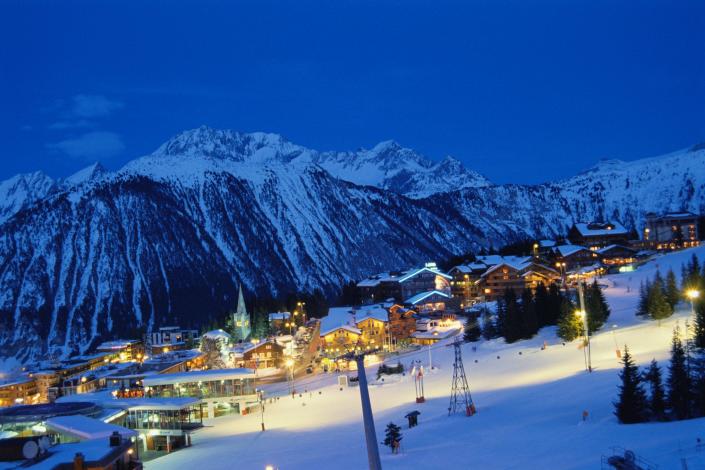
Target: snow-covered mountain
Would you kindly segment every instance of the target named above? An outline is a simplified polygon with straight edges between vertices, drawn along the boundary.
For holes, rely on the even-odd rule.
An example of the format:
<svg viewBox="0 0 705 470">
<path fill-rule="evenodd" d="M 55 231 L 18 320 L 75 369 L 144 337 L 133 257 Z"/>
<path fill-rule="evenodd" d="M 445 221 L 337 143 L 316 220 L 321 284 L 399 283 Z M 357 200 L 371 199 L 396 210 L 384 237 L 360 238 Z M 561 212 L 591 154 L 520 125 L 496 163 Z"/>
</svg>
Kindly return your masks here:
<svg viewBox="0 0 705 470">
<path fill-rule="evenodd" d="M 62 181 L 53 181 L 47 177 L 20 175 L 0 185 L 4 220 L 0 224 L 0 356 L 17 356 L 26 361 L 50 351 L 62 354 L 86 350 L 97 341 L 112 335 L 133 335 L 140 324 L 149 327 L 166 324 L 198 325 L 234 307 L 239 282 L 249 291 L 272 296 L 296 290 L 320 288 L 330 292 L 345 281 L 392 268 L 405 267 L 491 244 L 497 245 L 520 238 L 562 234 L 573 221 L 612 217 L 634 228 L 649 210 L 684 209 L 701 212 L 705 209 L 705 149 L 697 149 L 630 163 L 607 162 L 569 180 L 535 186 L 493 185 L 450 158 L 434 164 L 414 152 L 389 142 L 355 152 L 318 152 L 291 143 L 276 134 L 234 132 L 200 128 L 177 135 L 150 155 L 135 159 L 113 174 L 93 165 Z"/>
</svg>

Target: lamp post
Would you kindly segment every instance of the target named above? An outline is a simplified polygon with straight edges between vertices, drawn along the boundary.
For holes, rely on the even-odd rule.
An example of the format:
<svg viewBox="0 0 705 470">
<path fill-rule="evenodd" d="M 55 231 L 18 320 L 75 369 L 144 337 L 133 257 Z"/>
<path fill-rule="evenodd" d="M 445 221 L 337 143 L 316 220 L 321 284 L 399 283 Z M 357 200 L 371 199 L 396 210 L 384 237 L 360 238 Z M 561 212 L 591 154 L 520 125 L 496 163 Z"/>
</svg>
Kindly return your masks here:
<svg viewBox="0 0 705 470">
<path fill-rule="evenodd" d="M 587 368 L 588 372 L 592 372 L 591 361 L 591 349 L 589 327 L 589 320 L 588 315 L 585 308 L 584 291 L 583 287 L 583 282 L 580 278 L 578 281 L 578 291 L 580 307 L 579 315 L 584 319 L 584 324 L 586 341 L 587 353 Z"/>
<path fill-rule="evenodd" d="M 293 389 L 294 382 L 294 378 L 293 369 L 294 363 L 293 359 L 289 358 L 290 359 L 287 359 L 285 363 L 287 367 L 289 370 L 289 391 L 292 395 L 293 397 L 294 393 L 294 387 Z"/>
<path fill-rule="evenodd" d="M 694 289 L 688 289 L 686 292 L 686 296 L 689 300 L 691 305 L 691 316 L 694 316 L 695 312 L 694 307 L 694 303 L 699 297 L 700 293 L 698 290 Z"/>
</svg>

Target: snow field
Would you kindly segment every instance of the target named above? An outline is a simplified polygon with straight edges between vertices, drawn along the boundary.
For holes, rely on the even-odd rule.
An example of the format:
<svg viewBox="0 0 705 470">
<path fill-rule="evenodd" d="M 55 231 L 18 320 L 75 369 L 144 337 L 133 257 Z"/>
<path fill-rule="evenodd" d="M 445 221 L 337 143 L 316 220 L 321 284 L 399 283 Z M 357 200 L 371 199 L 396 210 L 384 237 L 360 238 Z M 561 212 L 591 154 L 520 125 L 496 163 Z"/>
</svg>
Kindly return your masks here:
<svg viewBox="0 0 705 470">
<path fill-rule="evenodd" d="M 599 469 L 601 455 L 610 455 L 610 446 L 624 446 L 663 469 L 679 468 L 684 457 L 689 469 L 705 467 L 705 453 L 696 452 L 695 437 L 705 437 L 705 419 L 676 422 L 618 425 L 611 405 L 617 395 L 619 365 L 614 346 L 627 344 L 640 367 L 656 358 L 666 374 L 672 328 L 689 317 L 690 307 L 683 304 L 673 317 L 659 324 L 634 317 L 640 281 L 654 275 L 658 266 L 664 275 L 670 265 L 680 275 L 680 265 L 694 253 L 705 260 L 705 246 L 658 257 L 635 272 L 609 276 L 600 281 L 609 286 L 605 291 L 612 313 L 609 323 L 591 339 L 594 373 L 585 372 L 583 354 L 576 341 L 563 346 L 552 328 L 545 328 L 533 339 L 508 345 L 501 340 L 475 343 L 463 346 L 464 365 L 478 413 L 474 417 L 447 416 L 453 356 L 452 347 L 438 346 L 433 349 L 433 362 L 441 367 L 425 377 L 426 404 L 415 404 L 413 379 L 408 376 L 370 387 L 378 441 L 382 441 L 386 424 L 392 421 L 403 427 L 402 455 L 391 455 L 389 449 L 380 447 L 384 469 L 478 468 L 483 469 L 542 468 Z M 147 463 L 147 469 L 187 468 L 207 464 L 209 468 L 264 469 L 267 464 L 283 470 L 328 467 L 339 469 L 365 469 L 367 462 L 358 388 L 337 389 L 334 376 L 301 379 L 297 388 L 311 390 L 301 398 L 284 397 L 265 409 L 266 432 L 260 432 L 260 415 L 230 416 L 208 421 L 210 427 L 194 435 L 194 446 Z M 411 410 L 420 410 L 419 427 L 408 430 L 403 416 Z M 426 348 L 400 360 L 407 366 L 413 358 L 428 362 Z M 374 380 L 376 366 L 367 367 L 368 379 Z M 590 413 L 586 422 L 581 421 L 583 409 Z M 545 339 L 549 348 L 540 350 Z"/>
</svg>

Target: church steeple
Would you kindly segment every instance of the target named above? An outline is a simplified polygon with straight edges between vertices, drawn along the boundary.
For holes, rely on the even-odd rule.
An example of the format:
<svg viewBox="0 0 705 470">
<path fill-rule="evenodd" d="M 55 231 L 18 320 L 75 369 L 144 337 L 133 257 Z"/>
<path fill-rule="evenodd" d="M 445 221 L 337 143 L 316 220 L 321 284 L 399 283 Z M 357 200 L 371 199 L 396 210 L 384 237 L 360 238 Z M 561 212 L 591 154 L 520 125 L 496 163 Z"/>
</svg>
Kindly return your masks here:
<svg viewBox="0 0 705 470">
<path fill-rule="evenodd" d="M 234 339 L 243 341 L 247 340 L 251 333 L 251 325 L 250 316 L 247 312 L 243 294 L 242 286 L 240 284 L 239 289 L 238 303 L 236 311 L 233 316 L 234 335 Z"/>
</svg>

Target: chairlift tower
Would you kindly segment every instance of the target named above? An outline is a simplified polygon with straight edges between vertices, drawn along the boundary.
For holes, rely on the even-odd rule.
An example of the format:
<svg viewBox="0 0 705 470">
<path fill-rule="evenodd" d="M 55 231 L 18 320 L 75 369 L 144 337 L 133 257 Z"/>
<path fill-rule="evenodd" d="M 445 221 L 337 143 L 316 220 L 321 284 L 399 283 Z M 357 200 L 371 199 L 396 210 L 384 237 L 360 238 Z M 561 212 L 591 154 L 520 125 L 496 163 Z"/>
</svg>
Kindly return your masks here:
<svg viewBox="0 0 705 470">
<path fill-rule="evenodd" d="M 449 416 L 459 411 L 464 411 L 467 417 L 474 415 L 476 411 L 471 395 L 465 373 L 462 359 L 461 342 L 458 336 L 453 343 L 455 356 L 453 367 L 453 375 L 449 409 Z"/>
</svg>

